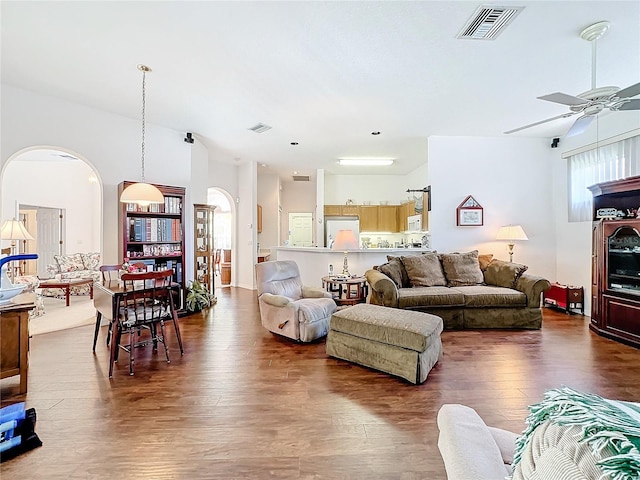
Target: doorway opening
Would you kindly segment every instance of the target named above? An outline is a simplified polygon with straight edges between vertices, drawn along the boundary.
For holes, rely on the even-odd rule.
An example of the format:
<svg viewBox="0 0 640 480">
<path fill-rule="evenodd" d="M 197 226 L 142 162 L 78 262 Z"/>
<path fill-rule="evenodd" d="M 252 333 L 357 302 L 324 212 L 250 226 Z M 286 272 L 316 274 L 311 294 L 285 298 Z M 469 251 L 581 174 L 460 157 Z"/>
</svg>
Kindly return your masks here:
<svg viewBox="0 0 640 480">
<path fill-rule="evenodd" d="M 22 251 L 38 254 L 38 261 L 28 261 L 24 269 L 46 279 L 49 275 L 46 270 L 47 265 L 54 263 L 53 255 L 61 254 L 100 252 L 102 258 L 102 186 L 97 173 L 87 160 L 75 153 L 58 147 L 36 147 L 25 148 L 10 157 L 0 173 L 2 219 L 21 218 L 34 240 L 21 245 Z"/>
<path fill-rule="evenodd" d="M 232 256 L 234 240 L 233 236 L 234 226 L 234 212 L 232 198 L 225 190 L 214 187 L 208 188 L 208 198 L 207 203 L 216 207 L 214 214 L 214 244 L 215 252 L 214 256 L 215 268 L 215 274 L 220 276 L 220 285 L 225 288 L 232 285 Z"/>
</svg>

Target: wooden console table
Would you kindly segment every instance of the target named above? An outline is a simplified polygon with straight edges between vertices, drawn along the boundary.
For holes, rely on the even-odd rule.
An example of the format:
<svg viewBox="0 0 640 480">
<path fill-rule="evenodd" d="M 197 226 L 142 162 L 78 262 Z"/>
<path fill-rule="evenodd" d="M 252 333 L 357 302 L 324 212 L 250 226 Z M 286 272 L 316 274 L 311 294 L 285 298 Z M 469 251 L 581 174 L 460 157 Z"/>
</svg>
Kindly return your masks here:
<svg viewBox="0 0 640 480">
<path fill-rule="evenodd" d="M 33 292 L 16 296 L 10 302 L 0 305 L 0 379 L 20 375 L 20 384 L 19 393 L 24 395 L 27 391 L 29 336 L 29 311 L 35 308 L 35 301 L 36 297 Z"/>
</svg>

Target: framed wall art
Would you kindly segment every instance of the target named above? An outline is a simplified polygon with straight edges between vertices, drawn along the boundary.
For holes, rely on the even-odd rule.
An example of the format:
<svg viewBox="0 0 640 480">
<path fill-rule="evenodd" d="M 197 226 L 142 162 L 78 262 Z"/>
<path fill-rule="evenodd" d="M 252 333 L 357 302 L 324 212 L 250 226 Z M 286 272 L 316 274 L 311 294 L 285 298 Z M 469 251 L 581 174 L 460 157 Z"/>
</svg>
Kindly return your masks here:
<svg viewBox="0 0 640 480">
<path fill-rule="evenodd" d="M 484 221 L 483 208 L 470 194 L 463 201 L 456 209 L 456 222 L 457 226 L 482 226 Z"/>
</svg>

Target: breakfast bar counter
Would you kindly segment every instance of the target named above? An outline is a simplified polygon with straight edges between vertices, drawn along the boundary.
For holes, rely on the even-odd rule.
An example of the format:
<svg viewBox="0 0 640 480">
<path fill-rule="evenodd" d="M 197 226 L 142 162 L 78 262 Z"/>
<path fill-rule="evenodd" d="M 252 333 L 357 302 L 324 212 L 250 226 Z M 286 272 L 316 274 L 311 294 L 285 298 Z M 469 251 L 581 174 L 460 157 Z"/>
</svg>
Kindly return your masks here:
<svg viewBox="0 0 640 480">
<path fill-rule="evenodd" d="M 298 265 L 303 283 L 309 286 L 322 287 L 322 277 L 329 275 L 329 265 L 333 265 L 333 273 L 338 274 L 342 273 L 344 257 L 344 252 L 323 247 L 274 247 L 272 251 L 271 260 L 294 260 Z M 414 255 L 432 251 L 426 248 L 372 248 L 368 249 L 351 250 L 346 251 L 350 275 L 362 276 L 365 271 L 376 265 L 380 265 L 387 262 L 387 255 L 396 256 L 403 256 Z"/>
</svg>

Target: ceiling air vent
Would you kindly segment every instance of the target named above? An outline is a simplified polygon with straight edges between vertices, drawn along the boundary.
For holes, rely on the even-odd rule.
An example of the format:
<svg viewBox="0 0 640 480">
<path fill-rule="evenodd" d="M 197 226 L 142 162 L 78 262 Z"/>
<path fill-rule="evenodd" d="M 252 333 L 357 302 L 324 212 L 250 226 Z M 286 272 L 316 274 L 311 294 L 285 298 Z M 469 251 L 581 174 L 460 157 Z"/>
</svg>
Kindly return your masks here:
<svg viewBox="0 0 640 480">
<path fill-rule="evenodd" d="M 511 7 L 489 6 L 484 5 L 479 7 L 457 36 L 460 39 L 489 40 L 493 40 L 499 36 L 502 32 L 515 18 L 525 7 Z"/>
<path fill-rule="evenodd" d="M 302 181 L 306 182 L 310 181 L 310 176 L 308 175 L 293 175 L 293 181 Z"/>
<path fill-rule="evenodd" d="M 271 129 L 272 127 L 268 125 L 261 123 L 259 123 L 254 126 L 248 129 L 256 133 L 262 133 L 266 131 Z"/>
</svg>

